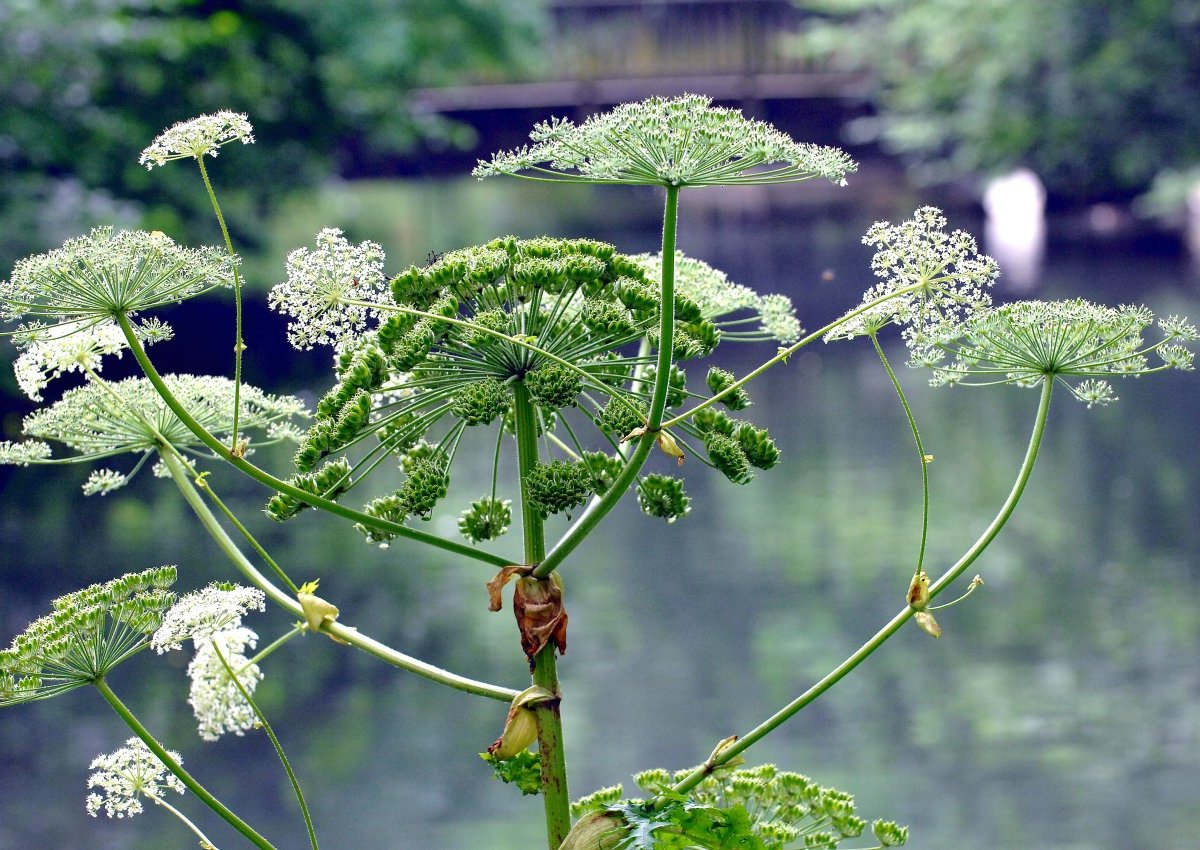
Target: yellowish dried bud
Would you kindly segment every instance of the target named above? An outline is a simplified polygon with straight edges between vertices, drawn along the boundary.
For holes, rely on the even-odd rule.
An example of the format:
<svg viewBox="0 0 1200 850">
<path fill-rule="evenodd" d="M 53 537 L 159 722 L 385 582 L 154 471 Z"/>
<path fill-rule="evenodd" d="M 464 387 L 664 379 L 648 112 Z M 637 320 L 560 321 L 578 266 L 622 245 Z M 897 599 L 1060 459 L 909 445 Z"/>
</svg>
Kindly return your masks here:
<svg viewBox="0 0 1200 850">
<path fill-rule="evenodd" d="M 942 633 L 941 628 L 931 612 L 927 611 L 918 611 L 915 615 L 916 622 L 921 629 L 934 638 L 940 638 Z"/>
<path fill-rule="evenodd" d="M 684 463 L 684 453 L 672 435 L 666 431 L 659 431 L 656 438 L 658 447 L 667 455 L 676 459 L 677 465 L 682 466 Z"/>
<path fill-rule="evenodd" d="M 536 719 L 533 709 L 539 703 L 554 699 L 553 694 L 539 686 L 531 686 L 516 696 L 510 706 L 502 734 L 487 750 L 497 760 L 510 759 L 533 744 L 537 738 L 537 728 Z"/>
<path fill-rule="evenodd" d="M 336 606 L 313 593 L 317 588 L 319 580 L 304 583 L 297 593 L 297 599 L 301 606 L 309 629 L 314 632 L 320 632 L 325 623 L 335 623 L 340 613 Z M 327 636 L 336 642 L 345 644 L 347 642 L 327 632 Z"/>
<path fill-rule="evenodd" d="M 614 850 L 622 844 L 628 833 L 628 826 L 623 815 L 619 812 L 605 811 L 593 811 L 585 815 L 576 822 L 560 846 L 559 850 Z"/>
<path fill-rule="evenodd" d="M 930 579 L 924 570 L 919 570 L 914 576 L 910 585 L 907 596 L 907 602 L 910 607 L 919 612 L 924 611 L 930 600 Z"/>
</svg>

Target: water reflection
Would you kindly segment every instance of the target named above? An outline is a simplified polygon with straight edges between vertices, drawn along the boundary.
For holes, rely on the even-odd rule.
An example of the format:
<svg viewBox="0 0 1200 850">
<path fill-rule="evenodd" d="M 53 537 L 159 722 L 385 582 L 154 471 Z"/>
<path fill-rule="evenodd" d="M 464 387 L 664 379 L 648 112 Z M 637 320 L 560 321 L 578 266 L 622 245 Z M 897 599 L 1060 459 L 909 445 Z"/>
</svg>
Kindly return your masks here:
<svg viewBox="0 0 1200 850">
<path fill-rule="evenodd" d="M 1186 848 L 1200 831 L 1200 664 L 1198 477 L 1190 456 L 1198 438 L 1195 376 L 1168 375 L 1119 385 L 1120 404 L 1090 412 L 1064 395 L 1056 401 L 1042 459 L 1011 526 L 977 566 L 988 584 L 967 602 L 941 613 L 942 641 L 907 628 L 854 675 L 750 753 L 856 792 L 864 815 L 892 817 L 913 826 L 913 846 L 933 848 Z M 571 650 L 561 665 L 573 787 L 578 795 L 650 766 L 693 765 L 725 735 L 745 731 L 844 658 L 898 609 L 916 549 L 919 470 L 894 393 L 867 347 L 818 345 L 758 386 L 749 418 L 770 425 L 784 453 L 784 465 L 739 488 L 697 466 L 685 468 L 694 512 L 670 527 L 624 506 L 564 570 L 571 611 Z M 325 640 L 307 639 L 273 656 L 259 693 L 305 784 L 325 847 L 519 849 L 539 846 L 540 804 L 490 780 L 475 754 L 496 736 L 504 710 L 387 668 Z M 490 570 L 399 545 L 380 552 L 328 517 L 306 516 L 283 529 L 258 522 L 268 546 L 301 577 L 319 576 L 347 620 L 403 649 L 472 676 L 519 686 L 526 675 L 510 613 L 488 615 L 483 587 Z M 84 501 L 77 471 L 8 470 L 0 480 L 5 636 L 41 612 L 49 596 L 124 570 L 178 561 L 191 585 L 228 572 L 167 484 L 141 476 L 129 493 Z M 159 848 L 184 844 L 175 827 L 152 811 L 132 822 L 92 822 L 82 811 L 87 762 L 128 737 L 119 722 L 88 692 L 0 714 L 0 847 Z M 947 565 L 978 535 L 1009 489 L 1032 422 L 1036 397 L 1027 391 L 928 390 L 917 373 L 903 372 L 935 463 L 931 564 Z M 258 736 L 206 745 L 196 739 L 185 703 L 183 670 L 145 656 L 121 669 L 112 684 L 222 798 L 244 804 L 246 818 L 285 848 L 306 846 L 286 783 L 270 748 Z M 775 212 L 772 226 L 755 219 L 711 244 L 734 277 L 766 290 L 819 279 L 823 268 L 836 270 L 836 284 L 791 289 L 810 325 L 857 300 L 855 280 L 866 282 L 856 216 Z M 1141 268 L 1140 292 L 1107 297 L 1195 315 L 1200 309 L 1141 262 L 1055 265 L 1052 257 L 1044 285 L 1050 295 L 1100 293 L 1106 278 Z M 214 484 L 253 519 L 263 495 L 252 483 L 219 472 Z M 481 460 L 475 476 L 456 477 L 459 497 L 434 522 L 445 523 L 484 485 L 488 462 Z M 637 231 L 627 219 L 600 226 L 648 248 L 654 231 Z M 265 638 L 289 624 L 272 612 L 257 629 Z M 225 829 L 194 806 L 188 809 L 215 838 Z M 706 257 L 702 225 L 688 247 Z M 287 458 L 260 456 L 262 463 L 281 469 Z M 755 365 L 742 349 L 732 366 Z"/>
</svg>

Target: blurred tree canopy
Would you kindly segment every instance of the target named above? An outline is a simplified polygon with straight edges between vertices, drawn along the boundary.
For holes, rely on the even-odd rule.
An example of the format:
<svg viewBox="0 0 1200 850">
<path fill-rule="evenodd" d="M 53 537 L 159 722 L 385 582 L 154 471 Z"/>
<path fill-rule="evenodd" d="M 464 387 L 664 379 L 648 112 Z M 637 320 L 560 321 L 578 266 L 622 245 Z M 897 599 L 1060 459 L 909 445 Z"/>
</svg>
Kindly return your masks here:
<svg viewBox="0 0 1200 850">
<path fill-rule="evenodd" d="M 1144 190 L 1158 174 L 1200 164 L 1200 0 L 890 0 L 795 0 L 815 15 L 798 43 L 800 49 L 837 67 L 871 71 L 875 75 L 878 116 L 855 128 L 908 158 L 923 176 L 936 179 L 971 173 L 997 173 L 1022 164 L 1034 170 L 1059 197 L 1078 199 L 1125 195 Z"/>
<path fill-rule="evenodd" d="M 409 110 L 405 95 L 414 87 L 503 78 L 519 72 L 535 60 L 541 29 L 541 4 L 481 0 L 169 0 L 4 0 L 0 5 L 0 231 L 0 259 L 6 272 L 15 258 L 76 235 L 98 221 L 129 224 L 138 221 L 185 238 L 212 239 L 215 227 L 191 168 L 166 168 L 149 175 L 137 163 L 138 154 L 164 127 L 205 112 L 227 109 L 249 113 L 259 143 L 270 149 L 272 161 L 238 169 L 236 187 L 228 179 L 220 186 L 226 213 L 243 243 L 253 245 L 252 223 L 273 195 L 335 173 L 352 174 L 377 167 L 419 141 L 444 144 L 468 143 L 463 127 Z"/>
</svg>

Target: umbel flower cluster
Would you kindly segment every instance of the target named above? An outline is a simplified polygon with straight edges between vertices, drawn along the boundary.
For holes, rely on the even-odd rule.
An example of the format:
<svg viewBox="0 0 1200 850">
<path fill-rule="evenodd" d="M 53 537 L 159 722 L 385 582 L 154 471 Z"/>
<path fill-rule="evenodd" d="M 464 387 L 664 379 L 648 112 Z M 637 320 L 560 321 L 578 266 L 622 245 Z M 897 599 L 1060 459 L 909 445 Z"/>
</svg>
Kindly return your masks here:
<svg viewBox="0 0 1200 850">
<path fill-rule="evenodd" d="M 326 498 L 339 497 L 355 486 L 355 473 L 396 455 L 408 477 L 397 491 L 368 502 L 366 513 L 397 522 L 413 516 L 425 518 L 447 493 L 451 463 L 465 429 L 493 425 L 497 430 L 497 458 L 505 433 L 514 433 L 516 395 L 528 402 L 551 454 L 528 473 L 525 483 L 532 504 L 543 516 L 570 511 L 606 489 L 622 468 L 621 442 L 645 425 L 656 367 L 649 351 L 657 342 L 660 309 L 658 258 L 621 256 L 611 245 L 590 240 L 500 238 L 486 244 L 445 253 L 425 267 L 411 267 L 390 282 L 388 297 L 356 297 L 357 291 L 378 292 L 373 278 L 364 277 L 361 259 L 373 246 L 350 252 L 338 236 L 323 231 L 316 250 L 289 264 L 290 278 L 272 293 L 272 304 L 295 318 L 289 334 L 299 348 L 320 340 L 338 348 L 335 367 L 338 383 L 318 402 L 316 421 L 302 439 L 295 460 L 299 474 L 290 483 Z M 684 259 L 674 304 L 673 355 L 677 362 L 711 355 L 726 333 L 717 321 L 740 310 L 760 329 L 730 332 L 730 337 L 793 339 L 800 329 L 787 298 L 757 296 L 704 264 Z M 770 468 L 779 455 L 765 430 L 714 413 L 701 424 L 685 424 L 674 452 L 693 455 L 741 483 L 751 479 L 750 467 Z M 687 512 L 688 499 L 678 478 L 654 472 L 638 482 L 639 502 L 645 512 L 671 521 Z M 464 512 L 459 528 L 473 543 L 500 535 L 511 523 L 510 505 L 493 491 Z M 705 396 L 687 389 L 685 370 L 671 366 L 667 407 Z M 304 509 L 300 501 L 283 494 L 271 499 L 266 512 L 281 521 Z M 586 446 L 577 427 L 588 422 L 598 429 L 604 452 Z M 706 383 L 713 393 L 733 382 L 729 373 L 713 368 Z M 359 333 L 365 310 L 382 317 L 373 331 Z M 371 542 L 387 543 L 389 533 L 361 528 Z M 745 393 L 729 395 L 730 408 L 747 406 Z M 341 454 L 352 448 L 359 452 L 356 466 Z"/>
<path fill-rule="evenodd" d="M 169 772 L 165 764 L 139 738 L 130 738 L 125 745 L 112 753 L 99 755 L 90 763 L 89 789 L 99 789 L 86 796 L 86 811 L 95 818 L 102 809 L 109 818 L 131 817 L 144 811 L 143 797 L 161 804 L 164 792 L 171 791 L 182 794 L 186 791 L 180 779 Z M 177 752 L 167 751 L 177 763 L 182 763 L 182 757 Z"/>
<path fill-rule="evenodd" d="M 188 668 L 190 684 L 189 703 L 198 722 L 198 732 L 203 739 L 214 742 L 228 731 L 240 736 L 257 724 L 257 716 L 243 695 L 242 690 L 252 695 L 263 676 L 259 666 L 246 657 L 246 650 L 256 647 L 258 635 L 251 629 L 242 625 L 242 617 L 251 610 L 263 611 L 265 604 L 264 594 L 258 589 L 226 584 L 212 584 L 203 589 L 184 595 L 167 613 L 151 640 L 151 646 L 159 653 L 180 649 L 185 641 L 192 640 L 196 652 Z"/>
<path fill-rule="evenodd" d="M 178 575 L 174 566 L 163 566 L 93 585 L 53 600 L 51 613 L 33 622 L 4 650 L 0 650 L 0 706 L 48 698 L 94 682 L 127 658 L 146 647 L 176 598 L 170 590 Z"/>
<path fill-rule="evenodd" d="M 203 458 L 207 452 L 193 433 L 172 412 L 148 379 L 128 378 L 113 383 L 93 382 L 68 391 L 56 403 L 28 414 L 23 423 L 23 431 L 30 441 L 0 443 L 0 463 L 17 464 L 63 462 L 95 462 L 127 453 L 142 455 L 130 474 L 101 469 L 85 484 L 85 493 L 107 493 L 125 484 L 147 459 L 168 448 L 179 453 Z M 234 383 L 225 377 L 180 374 L 163 378 L 168 388 L 197 421 L 213 433 L 228 434 L 232 427 Z M 258 431 L 263 435 L 248 442 L 250 446 L 262 446 L 286 439 L 297 439 L 300 433 L 291 420 L 306 413 L 303 403 L 295 397 L 273 395 L 243 384 L 239 398 L 240 421 L 239 430 L 243 433 Z M 76 454 L 52 461 L 50 447 L 45 441 L 60 442 Z"/>
<path fill-rule="evenodd" d="M 537 124 L 531 134 L 533 145 L 495 155 L 490 162 L 481 161 L 473 173 L 479 177 L 506 175 L 577 182 L 657 185 L 679 187 L 789 182 L 821 176 L 838 183 L 856 166 L 841 149 L 797 142 L 765 122 L 748 119 L 738 110 L 712 106 L 711 98 L 691 94 L 673 98 L 654 97 L 641 102 L 624 104 L 608 112 L 592 116 L 579 125 L 563 118 Z"/>
</svg>

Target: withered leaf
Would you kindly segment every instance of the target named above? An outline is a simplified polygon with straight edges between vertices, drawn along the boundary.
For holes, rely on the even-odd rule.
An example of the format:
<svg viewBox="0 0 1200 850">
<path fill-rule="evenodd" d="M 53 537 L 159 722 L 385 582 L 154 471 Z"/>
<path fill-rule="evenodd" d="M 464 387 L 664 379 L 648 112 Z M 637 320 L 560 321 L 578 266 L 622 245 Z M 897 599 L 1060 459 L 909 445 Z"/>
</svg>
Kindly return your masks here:
<svg viewBox="0 0 1200 850">
<path fill-rule="evenodd" d="M 502 599 L 501 592 L 508 582 L 518 575 L 527 575 L 531 570 L 529 566 L 510 565 L 500 569 L 495 577 L 486 583 L 489 596 L 489 611 L 496 612 L 502 609 Z"/>
<path fill-rule="evenodd" d="M 549 579 L 536 579 L 526 576 L 518 580 L 514 593 L 513 606 L 521 636 L 522 647 L 533 670 L 536 655 L 552 643 L 560 654 L 565 654 L 568 618 L 564 607 L 561 580 L 555 572 Z"/>
</svg>

